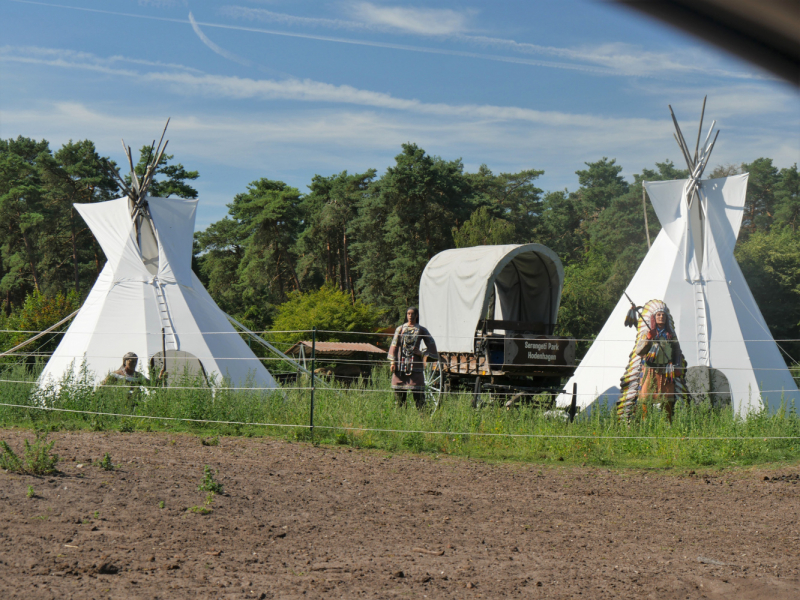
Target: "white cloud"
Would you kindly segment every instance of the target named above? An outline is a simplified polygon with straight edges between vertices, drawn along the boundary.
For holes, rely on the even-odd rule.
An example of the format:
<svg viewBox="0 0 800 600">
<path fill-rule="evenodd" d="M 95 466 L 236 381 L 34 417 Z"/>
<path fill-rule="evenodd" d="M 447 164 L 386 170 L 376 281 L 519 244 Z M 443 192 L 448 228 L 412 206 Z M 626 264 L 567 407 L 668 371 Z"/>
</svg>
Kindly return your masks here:
<svg viewBox="0 0 800 600">
<path fill-rule="evenodd" d="M 143 6 L 152 6 L 158 8 L 170 8 L 180 6 L 187 6 L 187 0 L 138 0 L 138 5 Z"/>
<path fill-rule="evenodd" d="M 752 84 L 714 85 L 709 84 L 704 90 L 709 96 L 706 114 L 711 114 L 720 121 L 731 118 L 745 124 L 751 117 L 766 115 L 781 115 L 796 122 L 800 119 L 798 96 L 792 93 L 782 93 L 779 88 L 773 88 L 768 92 L 761 86 Z M 696 88 L 674 87 L 668 90 L 664 89 L 660 94 L 665 98 L 669 96 L 676 99 L 672 104 L 674 109 L 693 118 L 699 118 L 702 101 Z"/>
<path fill-rule="evenodd" d="M 607 43 L 589 47 L 570 49 L 570 54 L 574 59 L 587 61 L 600 65 L 619 70 L 629 75 L 647 76 L 652 74 L 695 75 L 737 79 L 760 80 L 775 79 L 770 75 L 754 70 L 732 70 L 723 68 L 709 58 L 707 53 L 700 53 L 695 49 L 684 50 L 675 48 L 661 52 L 653 52 L 630 44 L 616 43 Z"/>
<path fill-rule="evenodd" d="M 345 6 L 347 11 L 355 20 L 336 19 L 316 17 L 304 17 L 262 9 L 237 6 L 225 6 L 220 9 L 220 13 L 230 17 L 292 25 L 333 28 L 337 29 L 395 31 L 424 35 L 446 36 L 460 33 L 468 29 L 467 24 L 475 11 L 460 12 L 448 9 L 441 9 L 379 6 L 369 2 L 351 2 Z"/>
<path fill-rule="evenodd" d="M 577 71 L 600 75 L 623 75 L 621 71 L 593 65 L 525 58 L 516 56 L 505 56 L 442 48 L 437 48 L 378 41 L 327 36 L 322 35 L 264 29 L 206 22 L 201 24 L 208 27 L 246 31 L 255 33 L 311 40 L 420 53 L 462 57 L 525 65 Z M 259 9 L 234 6 L 228 6 L 221 9 L 222 14 L 233 17 L 295 25 L 320 26 L 345 29 L 386 30 L 375 25 L 351 21 L 301 17 Z M 456 39 L 472 40 L 472 36 L 447 36 Z"/>
<path fill-rule="evenodd" d="M 237 55 L 222 48 L 210 40 L 203 32 L 200 28 L 191 12 L 189 12 L 188 18 L 193 30 L 203 43 L 214 52 L 227 59 L 246 66 L 250 66 L 250 62 L 242 58 Z"/>
<path fill-rule="evenodd" d="M 390 165 L 404 142 L 415 142 L 428 152 L 448 159 L 463 158 L 467 170 L 474 172 L 484 162 L 495 172 L 513 172 L 530 168 L 545 169 L 539 185 L 546 190 L 577 187 L 574 171 L 603 156 L 615 157 L 628 177 L 667 158 L 682 166 L 668 116 L 652 121 L 641 119 L 598 119 L 592 128 L 573 127 L 562 121 L 523 122 L 441 116 L 412 112 L 332 106 L 291 105 L 287 108 L 193 113 L 183 110 L 172 119 L 168 133 L 170 151 L 185 165 L 202 173 L 197 186 L 202 201 L 197 227 L 203 227 L 226 214 L 225 203 L 258 176 L 282 180 L 303 190 L 314 174 L 328 175 L 342 171 L 360 172 L 372 167 L 381 171 Z M 161 130 L 168 111 L 174 108 L 163 94 L 154 96 L 151 105 L 138 100 L 130 106 L 115 105 L 113 111 L 79 103 L 40 103 L 22 108 L 4 108 L 4 136 L 22 135 L 50 139 L 53 149 L 70 139 L 93 139 L 101 153 L 123 162 L 119 138 L 124 137 L 134 148 L 150 142 Z M 760 156 L 772 157 L 779 168 L 799 161 L 800 142 L 779 137 L 774 130 L 755 127 L 746 131 L 724 131 L 715 149 L 709 171 L 717 164 L 749 162 Z"/>
<path fill-rule="evenodd" d="M 403 142 L 414 141 L 429 152 L 451 159 L 461 156 L 472 171 L 483 162 L 496 171 L 545 168 L 544 189 L 575 188 L 574 170 L 602 156 L 616 157 L 628 176 L 669 157 L 680 165 L 665 102 L 664 111 L 653 118 L 620 117 L 485 104 L 430 103 L 368 90 L 310 80 L 251 79 L 156 68 L 152 71 L 114 68 L 127 59 L 118 56 L 114 62 L 85 53 L 64 52 L 52 49 L 0 47 L 0 60 L 104 73 L 139 89 L 171 91 L 146 95 L 129 107 L 117 102 L 112 110 L 76 103 L 46 103 L 24 108 L 3 106 L 4 135 L 44 137 L 56 143 L 89 137 L 105 153 L 117 152 L 120 134 L 131 142 L 161 130 L 165 117 L 172 113 L 170 150 L 181 156 L 192 157 L 219 172 L 249 170 L 303 187 L 313 174 L 386 167 Z M 790 134 L 798 130 L 796 98 L 777 99 L 774 90 L 758 92 L 758 85 L 712 89 L 706 117 L 719 117 L 723 132 L 712 157 L 712 164 L 748 162 L 759 156 L 771 156 L 780 167 L 800 161 L 800 143 Z M 695 128 L 701 100 L 691 88 L 651 88 L 637 90 L 642 98 L 677 98 L 673 104 L 686 131 Z M 223 114 L 207 113 L 192 114 L 184 99 L 195 95 L 246 100 Z M 787 117 L 781 121 L 755 118 L 764 110 Z M 737 97 L 744 112 L 752 111 L 753 123 L 736 111 Z M 231 178 L 228 173 L 220 173 L 218 179 Z M 187 166 L 195 161 L 181 158 Z"/>
<path fill-rule="evenodd" d="M 587 139 L 609 140 L 624 139 L 630 144 L 645 143 L 654 136 L 671 135 L 667 119 L 624 118 L 540 110 L 524 107 L 476 104 L 430 103 L 411 98 L 399 98 L 390 94 L 306 79 L 258 79 L 187 72 L 181 70 L 140 72 L 129 69 L 115 69 L 107 61 L 86 53 L 62 52 L 50 49 L 19 49 L 0 47 L 0 59 L 75 69 L 86 69 L 167 87 L 177 95 L 201 95 L 209 97 L 248 100 L 288 100 L 327 105 L 361 106 L 381 111 L 394 111 L 469 125 L 474 130 L 480 128 L 495 131 L 494 135 L 508 136 L 508 130 L 526 123 L 559 132 L 560 138 L 574 144 L 579 138 L 584 145 Z M 741 86 L 724 87 L 714 92 L 712 114 L 725 126 L 725 119 L 733 116 L 740 118 L 750 110 L 755 113 L 767 111 L 773 114 L 780 111 L 790 115 L 797 109 L 797 102 L 774 93 L 766 94 L 756 86 Z M 692 117 L 699 108 L 696 90 L 688 89 L 671 89 L 675 108 Z M 664 90 L 654 86 L 650 91 L 650 96 L 669 96 Z M 556 139 L 547 143 L 562 143 Z"/>
<path fill-rule="evenodd" d="M 464 120 L 457 117 L 443 118 L 439 115 L 388 113 L 377 110 L 356 110 L 340 107 L 297 110 L 243 112 L 237 116 L 206 114 L 173 117 L 169 125 L 170 150 L 182 156 L 194 156 L 235 167 L 248 166 L 254 168 L 265 166 L 265 161 L 277 159 L 284 169 L 293 160 L 323 171 L 326 164 L 333 170 L 346 168 L 349 155 L 397 154 L 401 143 L 412 141 L 431 151 L 452 159 L 467 152 L 471 163 L 487 162 L 495 169 L 536 166 L 547 154 L 567 152 L 576 155 L 573 164 L 580 166 L 582 160 L 592 160 L 627 144 L 636 144 L 637 150 L 654 144 L 653 139 L 668 139 L 669 123 L 658 124 L 659 133 L 643 131 L 641 122 L 598 125 L 596 134 L 574 137 L 565 123 L 547 122 L 522 125 L 494 120 Z M 107 152 L 118 153 L 120 135 L 137 147 L 137 141 L 163 129 L 164 108 L 148 113 L 149 107 L 115 113 L 102 112 L 81 103 L 43 103 L 35 107 L 3 111 L 7 119 L 23 135 L 48 138 L 55 143 L 89 137 Z"/>
<path fill-rule="evenodd" d="M 115 68 L 117 62 L 133 62 L 121 56 L 104 59 L 91 54 L 36 47 L 17 48 L 6 46 L 0 48 L 0 60 L 75 69 L 99 71 L 110 75 L 165 85 L 178 94 L 201 94 L 209 97 L 264 100 L 285 100 L 365 106 L 442 117 L 503 122 L 519 121 L 565 127 L 571 129 L 604 130 L 621 126 L 645 129 L 655 126 L 655 122 L 647 119 L 621 118 L 540 110 L 524 107 L 476 104 L 430 103 L 411 98 L 400 98 L 387 93 L 366 90 L 347 85 L 336 85 L 308 79 L 259 79 L 209 74 L 181 69 L 142 71 Z M 797 99 L 788 94 L 782 94 L 773 90 L 769 93 L 755 83 L 712 87 L 713 114 L 720 119 L 751 114 L 780 113 L 797 114 Z M 652 85 L 639 87 L 650 96 L 672 97 L 676 110 L 691 110 L 691 116 L 699 107 L 696 89 Z M 159 63 L 140 61 L 148 66 L 160 67 Z"/>
<path fill-rule="evenodd" d="M 357 30 L 361 29 L 372 30 L 376 28 L 366 23 L 337 19 L 306 17 L 297 16 L 284 13 L 280 13 L 264 9 L 238 6 L 224 6 L 219 9 L 220 14 L 233 18 L 244 19 L 252 21 L 269 22 L 292 26 L 323 27 L 337 29 Z"/>
<path fill-rule="evenodd" d="M 368 24 L 390 28 L 409 33 L 427 35 L 449 35 L 465 32 L 473 12 L 460 12 L 449 9 L 441 9 L 389 6 L 382 6 L 367 2 L 354 2 L 349 5 L 349 11 L 358 20 Z"/>
<path fill-rule="evenodd" d="M 443 117 L 495 121 L 524 121 L 576 129 L 580 128 L 603 129 L 614 127 L 623 122 L 643 129 L 654 123 L 645 119 L 621 119 L 583 114 L 576 114 L 509 106 L 466 104 L 428 103 L 413 99 L 398 98 L 389 94 L 360 89 L 347 85 L 335 85 L 307 79 L 289 79 L 283 80 L 243 78 L 233 76 L 205 75 L 171 72 L 153 72 L 140 75 L 142 79 L 169 85 L 176 93 L 189 94 L 203 94 L 208 96 L 241 99 L 284 100 L 357 105 Z"/>
<path fill-rule="evenodd" d="M 481 47 L 491 47 L 508 50 L 521 54 L 550 56 L 605 68 L 609 72 L 614 74 L 649 78 L 654 77 L 673 77 L 681 75 L 698 75 L 740 79 L 773 79 L 772 76 L 754 71 L 733 71 L 719 67 L 716 63 L 711 62 L 707 54 L 700 53 L 695 49 L 686 50 L 673 48 L 668 51 L 654 52 L 629 44 L 615 42 L 579 47 L 562 47 L 544 46 L 507 39 L 470 35 L 458 35 L 453 38 Z"/>
<path fill-rule="evenodd" d="M 349 20 L 303 17 L 261 9 L 236 6 L 223 6 L 219 12 L 227 17 L 305 27 L 321 27 L 333 29 L 391 31 L 441 38 L 481 48 L 492 48 L 529 56 L 533 55 L 557 58 L 571 62 L 548 61 L 453 50 L 338 38 L 314 38 L 328 41 L 391 48 L 399 50 L 446 54 L 562 69 L 578 70 L 600 74 L 645 77 L 663 77 L 672 78 L 689 75 L 699 75 L 738 79 L 774 79 L 769 75 L 754 71 L 725 69 L 710 60 L 707 54 L 694 49 L 672 49 L 660 52 L 651 51 L 629 44 L 614 42 L 574 48 L 545 46 L 496 37 L 466 34 L 466 26 L 455 27 L 438 25 L 435 17 L 418 12 L 425 9 L 401 9 L 376 6 L 370 3 L 348 4 L 357 20 Z M 280 36 L 281 32 L 264 32 Z M 406 20 L 411 25 L 400 27 Z M 466 20 L 466 15 L 462 15 L 462 25 Z"/>
<path fill-rule="evenodd" d="M 773 79 L 768 75 L 762 75 L 756 72 L 726 70 L 695 60 L 675 61 L 674 52 L 650 53 L 632 46 L 628 52 L 611 52 L 608 45 L 578 49 L 541 46 L 504 39 L 458 33 L 452 25 L 445 26 L 428 23 L 420 24 L 413 33 L 450 38 L 483 47 L 496 47 L 528 54 L 561 57 L 567 60 L 556 61 L 472 52 L 443 48 L 435 48 L 366 40 L 353 39 L 208 22 L 194 22 L 199 26 L 337 43 L 423 53 L 445 55 L 575 71 L 597 75 L 628 76 L 669 79 L 679 79 L 688 75 L 726 77 L 742 79 Z M 14 0 L 23 3 L 39 4 L 71 10 L 163 22 L 192 24 L 189 20 L 119 12 L 115 11 Z M 331 22 L 343 27 L 369 28 L 388 27 L 393 21 L 387 17 L 382 21 L 376 17 L 373 21 L 361 23 L 326 19 L 311 19 L 317 26 Z M 312 24 L 305 18 L 271 12 L 271 19 L 282 19 L 286 22 Z M 441 33 L 449 28 L 454 32 L 449 34 Z M 238 16 L 235 10 L 229 15 Z M 212 42 L 214 48 L 221 49 Z"/>
<path fill-rule="evenodd" d="M 113 68 L 120 63 L 124 63 L 161 68 L 176 69 L 189 72 L 202 73 L 201 70 L 180 64 L 158 61 L 151 61 L 116 55 L 108 57 L 99 57 L 92 53 L 69 50 L 28 46 L 30 47 L 15 47 L 7 45 L 0 47 L 0 59 L 6 57 L 10 60 L 18 60 L 26 57 L 34 59 L 38 58 L 47 61 L 56 61 L 62 64 L 71 63 L 109 68 L 114 72 Z"/>
<path fill-rule="evenodd" d="M 215 97 L 270 100 L 283 99 L 319 102 L 351 104 L 443 116 L 457 116 L 471 118 L 501 120 L 519 120 L 535 122 L 560 123 L 576 126 L 590 127 L 599 122 L 609 122 L 607 118 L 602 118 L 509 106 L 479 105 L 456 105 L 441 103 L 427 103 L 414 99 L 398 98 L 390 94 L 359 89 L 348 85 L 335 85 L 307 79 L 302 80 L 292 78 L 283 80 L 246 78 L 240 77 L 170 71 L 138 72 L 129 69 L 117 70 L 87 53 L 76 53 L 45 49 L 15 48 L 7 46 L 0 49 L 0 60 L 67 68 L 92 70 L 127 78 L 136 78 L 143 81 L 156 82 L 169 86 L 177 93 L 199 93 Z"/>
</svg>

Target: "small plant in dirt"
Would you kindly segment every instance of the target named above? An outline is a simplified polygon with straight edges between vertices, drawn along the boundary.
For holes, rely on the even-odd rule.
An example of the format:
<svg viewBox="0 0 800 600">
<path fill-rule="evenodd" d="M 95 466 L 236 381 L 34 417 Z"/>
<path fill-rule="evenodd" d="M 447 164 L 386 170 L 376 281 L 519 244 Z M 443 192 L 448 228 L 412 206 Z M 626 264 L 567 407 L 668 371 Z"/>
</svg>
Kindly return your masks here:
<svg viewBox="0 0 800 600">
<path fill-rule="evenodd" d="M 27 489 L 26 497 L 30 499 L 30 498 L 34 498 L 37 496 L 35 491 L 31 485 L 29 485 Z"/>
<path fill-rule="evenodd" d="M 59 456 L 51 452 L 55 441 L 47 442 L 47 434 L 38 434 L 32 445 L 28 440 L 25 440 L 24 457 L 20 458 L 5 441 L 0 441 L 0 447 L 3 451 L 0 455 L 0 467 L 12 472 L 25 473 L 36 475 L 48 475 L 57 472 L 56 466 L 59 461 Z"/>
<path fill-rule="evenodd" d="M 0 454 L 0 468 L 12 472 L 20 472 L 24 471 L 24 466 L 22 460 L 13 451 L 5 441 L 0 441 L 0 446 L 2 449 L 2 454 Z"/>
<path fill-rule="evenodd" d="M 196 514 L 210 514 L 214 510 L 210 507 L 213 503 L 215 494 L 213 492 L 209 492 L 206 497 L 204 504 L 201 506 L 193 506 L 187 509 L 188 512 L 192 512 Z"/>
<path fill-rule="evenodd" d="M 198 491 L 205 491 L 210 492 L 213 494 L 222 494 L 224 490 L 223 485 L 216 481 L 214 477 L 215 473 L 209 465 L 205 465 L 203 477 L 201 483 L 198 487 Z M 216 474 L 218 474 L 217 470 Z"/>
<path fill-rule="evenodd" d="M 158 505 L 160 509 L 164 509 L 165 507 L 165 503 L 162 499 L 162 501 L 159 501 Z"/>
<path fill-rule="evenodd" d="M 204 446 L 218 446 L 219 444 L 219 437 L 217 436 L 213 436 L 215 437 L 203 438 L 200 443 Z"/>
<path fill-rule="evenodd" d="M 93 517 L 94 519 L 98 519 L 100 515 L 99 511 L 94 511 L 93 513 Z"/>
<path fill-rule="evenodd" d="M 96 465 L 100 468 L 107 471 L 112 471 L 118 466 L 113 464 L 112 459 L 109 453 L 105 453 L 102 459 L 96 462 Z"/>
</svg>

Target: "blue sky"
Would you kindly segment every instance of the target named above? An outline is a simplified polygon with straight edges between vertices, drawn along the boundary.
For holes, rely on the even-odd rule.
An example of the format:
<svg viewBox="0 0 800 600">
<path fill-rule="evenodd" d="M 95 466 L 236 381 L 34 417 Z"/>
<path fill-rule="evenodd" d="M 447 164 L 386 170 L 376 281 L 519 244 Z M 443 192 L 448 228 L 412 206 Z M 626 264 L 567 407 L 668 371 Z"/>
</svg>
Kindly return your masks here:
<svg viewBox="0 0 800 600">
<path fill-rule="evenodd" d="M 0 138 L 23 136 L 49 139 L 54 150 L 69 139 L 93 139 L 101 153 L 123 162 L 120 137 L 135 148 L 151 142 L 171 116 L 169 151 L 188 168 L 200 170 L 198 229 L 224 216 L 227 202 L 257 177 L 279 179 L 304 191 L 312 176 L 376 168 L 381 173 L 408 140 L 445 159 L 461 158 L 470 172 L 485 163 L 495 173 L 544 168 L 540 186 L 547 190 L 577 187 L 576 170 L 604 156 L 616 158 L 627 177 L 668 158 L 682 167 L 666 104 L 673 106 L 688 138 L 694 136 L 703 95 L 708 94 L 707 119 L 717 119 L 721 132 L 709 167 L 770 156 L 780 168 L 800 161 L 800 95 L 796 89 L 689 36 L 608 3 L 587 0 L 419 2 L 342 0 L 322 1 L 300 0 L 67 0 L 52 2 L 0 1 Z"/>
</svg>

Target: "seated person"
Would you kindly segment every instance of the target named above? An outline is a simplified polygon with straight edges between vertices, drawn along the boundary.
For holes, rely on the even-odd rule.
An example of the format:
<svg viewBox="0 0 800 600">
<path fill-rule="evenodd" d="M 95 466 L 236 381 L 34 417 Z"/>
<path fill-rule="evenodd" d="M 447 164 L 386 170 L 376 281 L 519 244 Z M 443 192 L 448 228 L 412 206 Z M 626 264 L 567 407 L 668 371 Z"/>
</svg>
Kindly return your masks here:
<svg viewBox="0 0 800 600">
<path fill-rule="evenodd" d="M 134 352 L 128 352 L 123 357 L 123 365 L 117 370 L 109 373 L 103 382 L 103 386 L 116 385 L 129 385 L 128 392 L 130 396 L 134 395 L 140 386 L 149 386 L 152 382 L 142 373 L 137 371 L 138 357 Z M 167 372 L 163 366 L 157 378 L 156 384 L 160 385 L 166 382 Z"/>
</svg>

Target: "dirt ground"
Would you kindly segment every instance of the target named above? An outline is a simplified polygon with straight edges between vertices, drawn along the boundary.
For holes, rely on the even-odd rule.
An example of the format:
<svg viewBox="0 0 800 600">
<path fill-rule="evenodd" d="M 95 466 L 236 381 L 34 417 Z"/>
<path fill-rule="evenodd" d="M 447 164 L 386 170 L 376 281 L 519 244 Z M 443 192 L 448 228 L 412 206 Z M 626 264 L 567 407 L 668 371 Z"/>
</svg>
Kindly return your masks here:
<svg viewBox="0 0 800 600">
<path fill-rule="evenodd" d="M 584 467 L 547 467 L 525 464 L 490 464 L 458 458 L 400 455 L 261 439 L 222 438 L 217 446 L 203 446 L 198 436 L 165 434 L 64 432 L 51 435 L 62 458 L 58 476 L 38 477 L 0 472 L 0 590 L 3 598 L 297 598 L 769 598 L 775 600 L 800 598 L 798 468 L 653 472 Z M 206 463 L 216 469 L 225 494 L 214 497 L 208 515 L 186 510 L 205 506 L 206 493 L 197 490 Z M 19 452 L 30 432 L 2 430 L 0 436 Z M 119 469 L 106 472 L 91 463 L 108 451 Z M 36 496 L 26 497 L 30 485 Z"/>
</svg>

